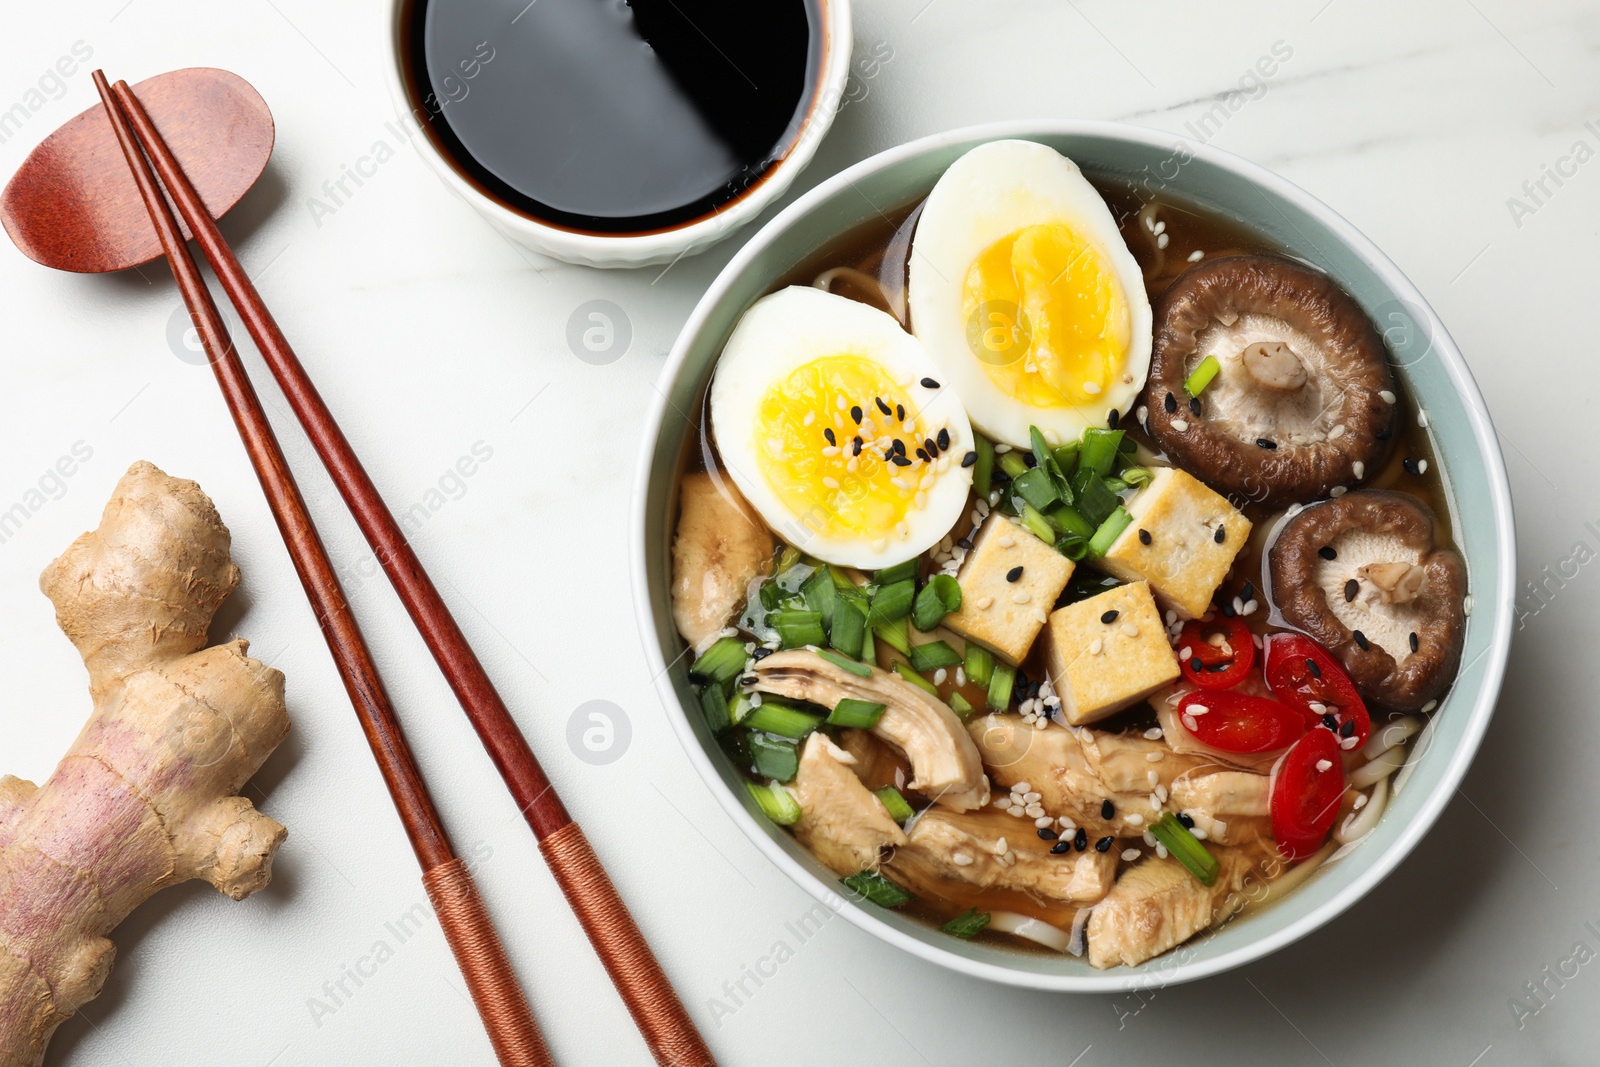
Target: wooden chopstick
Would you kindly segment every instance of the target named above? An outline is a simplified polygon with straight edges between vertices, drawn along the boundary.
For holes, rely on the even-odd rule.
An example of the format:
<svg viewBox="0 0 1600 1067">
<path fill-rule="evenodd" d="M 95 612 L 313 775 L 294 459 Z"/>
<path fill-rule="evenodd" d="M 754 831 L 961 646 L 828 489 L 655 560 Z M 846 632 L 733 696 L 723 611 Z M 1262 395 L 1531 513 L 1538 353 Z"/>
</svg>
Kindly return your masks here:
<svg viewBox="0 0 1600 1067">
<path fill-rule="evenodd" d="M 493 684 L 360 461 L 183 170 L 127 83 L 118 81 L 113 90 L 168 191 L 278 383 L 534 833 L 547 862 L 657 1062 L 665 1067 L 714 1067 L 714 1059 L 578 824 L 572 820 Z"/>
<path fill-rule="evenodd" d="M 502 1065 L 554 1066 L 503 948 L 463 862 L 455 854 L 383 686 L 374 663 L 279 444 L 217 308 L 134 135 L 101 70 L 92 76 L 249 456 L 422 869 L 425 884 Z"/>
</svg>

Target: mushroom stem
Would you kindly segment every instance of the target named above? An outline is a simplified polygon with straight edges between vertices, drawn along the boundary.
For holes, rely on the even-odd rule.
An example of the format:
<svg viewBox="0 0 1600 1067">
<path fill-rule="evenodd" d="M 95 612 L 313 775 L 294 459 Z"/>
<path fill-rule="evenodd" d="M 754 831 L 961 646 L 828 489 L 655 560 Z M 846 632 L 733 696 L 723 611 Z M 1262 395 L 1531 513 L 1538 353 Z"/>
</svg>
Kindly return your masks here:
<svg viewBox="0 0 1600 1067">
<path fill-rule="evenodd" d="M 1378 601 L 1385 604 L 1404 604 L 1415 600 L 1422 592 L 1426 576 L 1424 568 L 1414 564 L 1396 561 L 1392 562 L 1368 564 L 1357 569 L 1357 576 L 1371 584 L 1377 592 Z"/>
<path fill-rule="evenodd" d="M 1275 341 L 1252 343 L 1242 350 L 1241 359 L 1245 368 L 1257 384 L 1264 388 L 1279 392 L 1294 392 L 1304 388 L 1308 380 L 1308 375 L 1302 360 L 1287 343 Z"/>
</svg>

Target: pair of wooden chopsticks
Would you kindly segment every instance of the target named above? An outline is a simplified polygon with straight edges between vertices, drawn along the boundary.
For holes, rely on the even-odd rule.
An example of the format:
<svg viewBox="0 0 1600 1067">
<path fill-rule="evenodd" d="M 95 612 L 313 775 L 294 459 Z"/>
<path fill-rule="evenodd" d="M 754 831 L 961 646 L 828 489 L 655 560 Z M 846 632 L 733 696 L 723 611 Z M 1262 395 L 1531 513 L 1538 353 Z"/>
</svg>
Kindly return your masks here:
<svg viewBox="0 0 1600 1067">
<path fill-rule="evenodd" d="M 424 874 L 422 879 L 502 1065 L 548 1065 L 551 1059 L 497 934 L 465 865 L 457 858 L 380 680 L 377 670 L 265 413 L 162 190 L 163 186 L 202 250 L 526 818 L 544 857 L 658 1063 L 675 1067 L 713 1067 L 715 1062 L 580 828 L 568 813 L 419 560 L 194 188 L 132 90 L 122 80 L 111 86 L 99 70 L 92 75 L 220 386 Z"/>
</svg>

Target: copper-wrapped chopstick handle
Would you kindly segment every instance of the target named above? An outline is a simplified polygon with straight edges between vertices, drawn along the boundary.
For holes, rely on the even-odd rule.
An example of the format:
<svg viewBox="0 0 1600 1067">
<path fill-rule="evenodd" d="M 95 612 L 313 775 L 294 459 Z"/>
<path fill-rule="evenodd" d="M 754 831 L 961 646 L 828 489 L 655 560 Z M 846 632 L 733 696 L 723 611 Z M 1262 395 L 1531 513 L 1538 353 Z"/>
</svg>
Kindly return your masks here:
<svg viewBox="0 0 1600 1067">
<path fill-rule="evenodd" d="M 656 1060 L 663 1067 L 715 1067 L 715 1061 L 577 822 L 573 822 L 540 840 L 541 851 Z"/>
<path fill-rule="evenodd" d="M 457 858 L 429 869 L 423 876 L 423 884 L 482 1019 L 501 1067 L 553 1067 L 553 1062 L 501 942 L 465 862 Z"/>
</svg>

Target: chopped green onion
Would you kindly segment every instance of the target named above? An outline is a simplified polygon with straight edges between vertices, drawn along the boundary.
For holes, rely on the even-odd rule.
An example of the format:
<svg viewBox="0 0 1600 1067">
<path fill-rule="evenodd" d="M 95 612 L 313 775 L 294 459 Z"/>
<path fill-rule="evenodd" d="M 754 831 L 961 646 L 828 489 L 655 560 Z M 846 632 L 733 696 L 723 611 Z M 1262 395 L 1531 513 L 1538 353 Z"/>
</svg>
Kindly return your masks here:
<svg viewBox="0 0 1600 1067">
<path fill-rule="evenodd" d="M 964 669 L 968 679 L 973 685 L 985 688 L 989 685 L 995 662 L 993 654 L 985 648 L 969 641 L 966 647 Z"/>
<path fill-rule="evenodd" d="M 874 627 L 874 632 L 878 638 L 903 655 L 909 655 L 910 650 L 909 631 L 909 620 L 903 618 Z"/>
<path fill-rule="evenodd" d="M 1088 545 L 1088 556 L 1094 559 L 1102 558 L 1121 534 L 1125 531 L 1132 521 L 1126 510 L 1119 505 L 1101 525 Z"/>
<path fill-rule="evenodd" d="M 962 939 L 971 939 L 984 929 L 990 921 L 990 914 L 970 908 L 941 926 L 943 932 Z"/>
<path fill-rule="evenodd" d="M 1075 563 L 1083 560 L 1087 554 L 1088 544 L 1088 539 L 1075 534 L 1066 534 L 1061 537 L 1056 546 L 1059 552 Z"/>
<path fill-rule="evenodd" d="M 749 733 L 747 739 L 755 772 L 759 775 L 781 782 L 791 782 L 797 773 L 799 760 L 798 748 L 795 742 L 784 740 L 765 733 Z"/>
<path fill-rule="evenodd" d="M 817 649 L 817 655 L 835 666 L 859 677 L 867 678 L 871 677 L 872 671 L 871 667 L 859 661 L 841 656 L 825 649 Z"/>
<path fill-rule="evenodd" d="M 834 582 L 836 590 L 849 591 L 854 591 L 859 588 L 848 573 L 842 568 L 831 565 L 826 566 Z"/>
<path fill-rule="evenodd" d="M 952 667 L 962 663 L 962 656 L 943 640 L 938 640 L 912 646 L 910 654 L 911 665 L 915 671 L 923 672 Z"/>
<path fill-rule="evenodd" d="M 753 701 L 750 695 L 746 693 L 740 693 L 734 699 L 729 709 L 729 722 L 735 726 L 740 725 L 754 707 Z"/>
<path fill-rule="evenodd" d="M 1219 862 L 1204 846 L 1172 813 L 1167 812 L 1149 828 L 1157 840 L 1204 885 L 1209 886 L 1215 882 L 1220 868 Z"/>
<path fill-rule="evenodd" d="M 781 554 L 775 571 L 775 575 L 781 575 L 802 561 L 802 553 L 792 545 L 785 545 Z"/>
<path fill-rule="evenodd" d="M 713 732 L 718 733 L 728 729 L 732 724 L 728 701 L 721 684 L 712 683 L 704 686 L 700 693 L 700 702 L 703 714 Z"/>
<path fill-rule="evenodd" d="M 919 631 L 928 632 L 935 628 L 945 616 L 961 607 L 962 593 L 959 584 L 953 576 L 946 574 L 938 574 L 933 576 L 918 594 L 914 602 L 911 619 L 913 624 Z"/>
<path fill-rule="evenodd" d="M 915 582 L 907 579 L 880 586 L 871 599 L 867 623 L 869 627 L 875 628 L 881 623 L 897 621 L 904 618 L 910 614 L 915 596 Z"/>
<path fill-rule="evenodd" d="M 1128 466 L 1120 473 L 1119 478 L 1131 488 L 1140 488 L 1150 483 L 1153 478 L 1153 473 L 1147 468 L 1139 466 Z"/>
<path fill-rule="evenodd" d="M 1023 454 L 1016 451 L 1011 451 L 1000 455 L 998 463 L 1002 470 L 1012 479 L 1019 477 L 1026 472 L 1029 468 Z"/>
<path fill-rule="evenodd" d="M 1078 492 L 1077 509 L 1088 522 L 1097 526 L 1121 503 L 1102 476 L 1090 470 L 1081 469 L 1075 477 L 1075 488 Z"/>
<path fill-rule="evenodd" d="M 1198 397 L 1206 387 L 1210 384 L 1220 371 L 1220 363 L 1214 355 L 1207 355 L 1187 378 L 1184 384 L 1185 392 L 1191 397 Z"/>
<path fill-rule="evenodd" d="M 802 814 L 802 809 L 785 786 L 777 782 L 766 783 L 746 782 L 747 789 L 765 816 L 777 825 L 788 826 L 798 821 Z"/>
<path fill-rule="evenodd" d="M 819 567 L 801 587 L 801 593 L 808 608 L 820 614 L 824 627 L 830 625 L 836 597 L 836 589 L 832 576 L 825 567 Z"/>
<path fill-rule="evenodd" d="M 1079 511 L 1069 505 L 1060 504 L 1048 511 L 1045 516 L 1052 525 L 1063 534 L 1078 537 L 1086 540 L 1094 535 L 1095 527 Z"/>
<path fill-rule="evenodd" d="M 1016 668 L 997 662 L 994 666 L 988 688 L 987 699 L 988 706 L 993 710 L 1004 711 L 1009 707 L 1016 673 Z"/>
<path fill-rule="evenodd" d="M 972 705 L 960 692 L 956 691 L 951 693 L 948 703 L 952 710 L 964 721 L 969 718 L 975 709 Z"/>
<path fill-rule="evenodd" d="M 803 740 L 820 725 L 821 717 L 768 698 L 759 706 L 755 707 L 746 715 L 741 724 L 749 729 L 762 731 L 797 740 Z"/>
<path fill-rule="evenodd" d="M 883 704 L 844 697 L 831 711 L 826 720 L 827 724 L 848 728 L 871 729 L 876 726 L 887 706 Z"/>
<path fill-rule="evenodd" d="M 875 583 L 881 587 L 908 580 L 914 581 L 919 575 L 920 564 L 918 558 L 913 558 L 876 572 L 874 579 Z"/>
<path fill-rule="evenodd" d="M 1103 477 L 1109 474 L 1116 459 L 1119 447 L 1124 437 L 1123 431 L 1097 428 L 1091 428 L 1084 431 L 1080 447 L 1078 466 L 1079 474 L 1086 470 L 1091 471 Z"/>
<path fill-rule="evenodd" d="M 734 637 L 725 637 L 716 642 L 697 658 L 690 670 L 691 676 L 708 681 L 723 684 L 730 682 L 740 674 L 749 658 L 749 654 L 745 651 L 744 642 Z"/>
<path fill-rule="evenodd" d="M 973 468 L 973 486 L 976 497 L 987 500 L 992 486 L 992 475 L 995 456 L 992 442 L 980 435 L 975 435 L 974 450 L 978 456 Z"/>
<path fill-rule="evenodd" d="M 929 681 L 907 664 L 903 663 L 896 663 L 894 667 L 896 673 L 909 682 L 933 696 L 937 696 L 937 688 Z"/>
<path fill-rule="evenodd" d="M 835 601 L 832 624 L 829 634 L 829 645 L 844 655 L 856 660 L 862 656 L 866 628 L 865 623 L 866 611 L 853 600 L 840 595 Z"/>
<path fill-rule="evenodd" d="M 841 880 L 845 887 L 868 901 L 881 907 L 890 908 L 897 907 L 915 899 L 912 894 L 875 871 L 862 871 Z"/>
<path fill-rule="evenodd" d="M 811 645 L 823 645 L 827 639 L 823 626 L 821 613 L 815 611 L 795 610 L 784 610 L 769 614 L 766 621 L 769 627 L 776 631 L 784 648 L 788 649 Z"/>
<path fill-rule="evenodd" d="M 1056 461 L 1055 454 L 1039 429 L 1035 426 L 1030 426 L 1030 439 L 1031 449 L 1036 461 L 1036 469 L 1043 470 L 1058 495 L 1068 503 L 1072 503 L 1072 492 L 1068 480 L 1060 466 Z M 1040 510 L 1044 510 L 1049 504 L 1035 504 Z"/>
<path fill-rule="evenodd" d="M 886 786 L 874 791 L 876 795 L 882 802 L 892 818 L 899 824 L 903 825 L 916 814 L 914 810 L 894 786 Z"/>
<path fill-rule="evenodd" d="M 1040 539 L 1053 546 L 1057 536 L 1055 530 L 1042 513 L 1025 503 L 1019 518 L 1022 525 Z"/>
<path fill-rule="evenodd" d="M 1013 490 L 1028 504 L 1041 511 L 1048 509 L 1060 499 L 1056 484 L 1045 469 L 1035 467 L 1013 480 Z"/>
<path fill-rule="evenodd" d="M 1053 449 L 1053 456 L 1058 467 L 1063 474 L 1070 479 L 1076 469 L 1080 453 L 1080 446 L 1078 441 L 1070 441 Z"/>
</svg>

